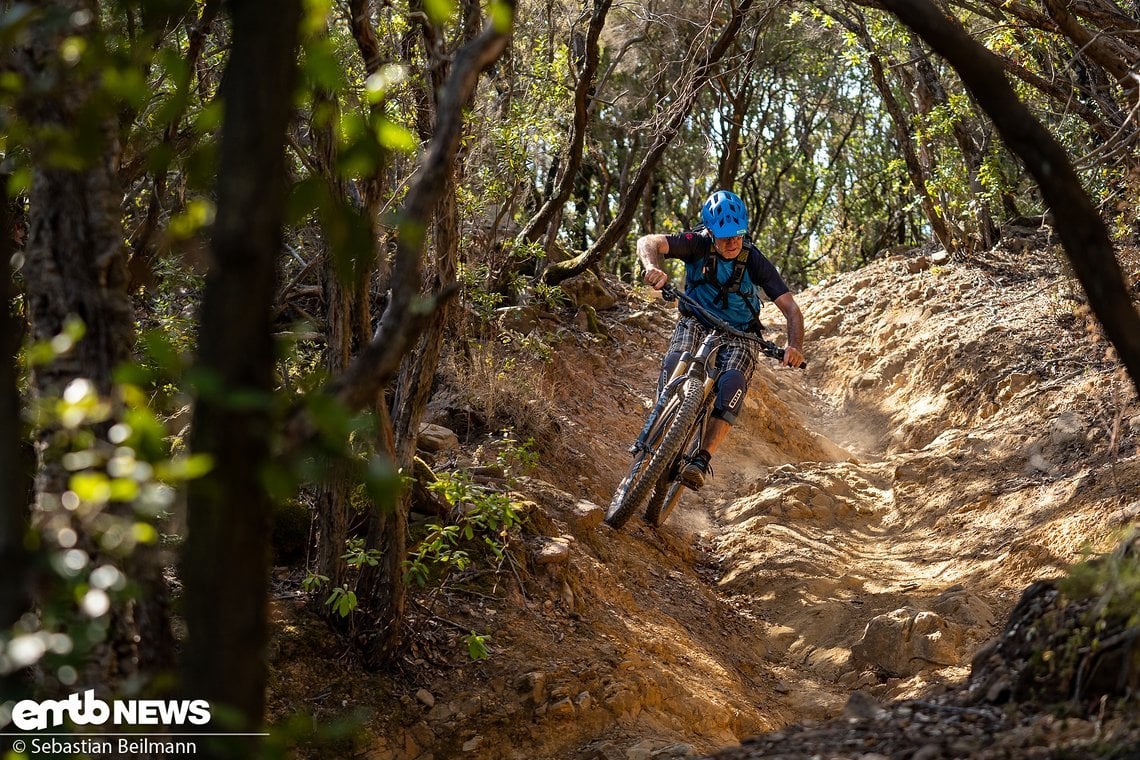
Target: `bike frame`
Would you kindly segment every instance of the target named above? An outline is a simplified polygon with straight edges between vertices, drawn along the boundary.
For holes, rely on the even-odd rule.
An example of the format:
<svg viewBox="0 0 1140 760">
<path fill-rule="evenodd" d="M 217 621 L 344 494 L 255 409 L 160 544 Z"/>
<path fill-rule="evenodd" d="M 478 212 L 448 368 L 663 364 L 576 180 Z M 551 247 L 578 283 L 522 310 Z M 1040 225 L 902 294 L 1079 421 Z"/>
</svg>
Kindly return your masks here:
<svg viewBox="0 0 1140 760">
<path fill-rule="evenodd" d="M 715 387 L 722 372 L 715 366 L 718 353 L 734 336 L 756 343 L 761 353 L 783 360 L 784 350 L 758 336 L 738 330 L 711 314 L 700 305 L 670 285 L 661 290 L 665 300 L 679 300 L 686 304 L 694 317 L 709 330 L 695 352 L 684 352 L 666 382 L 661 385 L 656 402 L 630 451 L 634 458 L 628 474 L 619 486 L 607 513 L 606 522 L 614 527 L 621 527 L 648 497 L 646 520 L 654 525 L 661 524 L 678 501 L 683 487 L 678 478 L 680 459 L 690 456 L 701 447 Z"/>
</svg>

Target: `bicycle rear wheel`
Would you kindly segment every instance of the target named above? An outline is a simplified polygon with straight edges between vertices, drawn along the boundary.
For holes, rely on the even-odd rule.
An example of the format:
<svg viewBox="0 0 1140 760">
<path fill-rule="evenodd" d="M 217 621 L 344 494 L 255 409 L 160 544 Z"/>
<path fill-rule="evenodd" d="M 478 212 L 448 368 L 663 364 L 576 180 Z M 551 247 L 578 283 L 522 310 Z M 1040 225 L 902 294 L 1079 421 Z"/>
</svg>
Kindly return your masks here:
<svg viewBox="0 0 1140 760">
<path fill-rule="evenodd" d="M 677 480 L 662 477 L 658 482 L 647 504 L 645 512 L 645 520 L 654 527 L 659 527 L 665 522 L 675 506 L 679 503 L 683 495 L 684 486 Z"/>
<path fill-rule="evenodd" d="M 646 446 L 637 453 L 628 473 L 616 491 L 605 518 L 606 523 L 615 528 L 621 528 L 637 509 L 645 501 L 680 449 L 698 416 L 703 398 L 703 384 L 695 379 L 690 379 L 673 391 L 680 395 L 679 402 L 671 400 L 658 422 L 647 437 Z"/>
</svg>

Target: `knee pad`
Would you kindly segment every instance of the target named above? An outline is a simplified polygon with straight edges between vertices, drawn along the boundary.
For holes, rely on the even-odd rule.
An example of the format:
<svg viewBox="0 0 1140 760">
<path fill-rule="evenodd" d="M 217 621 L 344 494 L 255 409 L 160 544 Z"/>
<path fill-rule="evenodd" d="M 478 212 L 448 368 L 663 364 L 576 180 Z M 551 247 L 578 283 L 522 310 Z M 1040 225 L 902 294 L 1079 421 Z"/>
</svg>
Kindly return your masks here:
<svg viewBox="0 0 1140 760">
<path fill-rule="evenodd" d="M 725 371 L 718 380 L 713 411 L 714 416 L 732 424 L 742 409 L 745 396 L 747 383 L 744 375 L 741 371 L 733 369 Z"/>
</svg>

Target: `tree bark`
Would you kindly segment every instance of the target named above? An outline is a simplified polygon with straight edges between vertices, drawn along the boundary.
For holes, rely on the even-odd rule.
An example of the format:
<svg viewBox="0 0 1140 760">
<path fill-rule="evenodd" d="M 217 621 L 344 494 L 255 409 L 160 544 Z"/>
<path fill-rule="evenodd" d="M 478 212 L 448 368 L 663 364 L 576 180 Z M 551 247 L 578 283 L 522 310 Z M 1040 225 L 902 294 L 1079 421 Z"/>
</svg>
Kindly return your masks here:
<svg viewBox="0 0 1140 760">
<path fill-rule="evenodd" d="M 230 2 L 234 41 L 220 91 L 225 103 L 218 181 L 218 210 L 212 237 L 212 266 L 207 278 L 200 319 L 198 373 L 209 381 L 200 386 L 193 420 L 192 449 L 213 459 L 211 474 L 190 484 L 188 534 L 183 554 L 186 622 L 189 630 L 183 666 L 183 689 L 190 698 L 208 699 L 215 708 L 225 705 L 239 716 L 238 730 L 257 731 L 262 725 L 265 701 L 269 549 L 271 506 L 262 479 L 269 461 L 272 426 L 268 399 L 273 387 L 274 354 L 271 333 L 271 313 L 275 291 L 275 261 L 281 246 L 286 184 L 284 144 L 292 100 L 300 0 L 248 0 Z M 256 741 L 241 739 L 229 752 L 253 755 Z"/>
<path fill-rule="evenodd" d="M 1138 390 L 1140 386 L 1140 319 L 1128 293 L 1110 238 L 1103 222 L 1081 184 L 1064 149 L 1020 101 L 1006 79 L 1000 60 L 971 38 L 957 20 L 948 17 L 927 0 L 882 0 L 883 6 L 919 35 L 954 67 L 974 98 L 990 117 L 1010 150 L 1019 156 L 1040 187 L 1043 197 L 1055 216 L 1057 231 L 1078 279 L 1089 297 L 1089 302 Z"/>
<path fill-rule="evenodd" d="M 941 245 L 949 252 L 956 251 L 956 242 L 946 221 L 938 211 L 926 183 L 926 172 L 918 156 L 909 128 L 908 121 L 892 91 L 879 58 L 872 52 L 869 56 L 873 80 L 882 97 L 893 124 L 897 141 L 902 152 L 909 177 L 919 196 L 920 203 L 935 236 Z"/>
<path fill-rule="evenodd" d="M 317 554 L 317 571 L 327 577 L 332 588 L 339 587 L 345 580 L 347 565 L 344 559 L 348 529 L 348 501 L 352 486 L 350 469 L 333 454 L 326 469 L 325 479 L 317 489 L 314 506 L 318 533 Z M 337 253 L 325 250 L 323 257 L 322 277 L 326 315 L 326 328 L 324 365 L 330 376 L 334 377 L 344 371 L 351 361 L 354 340 L 358 338 L 355 329 L 359 290 L 352 281 L 347 281 L 337 269 Z M 347 193 L 345 185 L 336 175 L 337 147 L 336 127 L 340 119 L 340 107 L 335 94 L 318 88 L 314 95 L 314 109 L 309 121 L 314 163 L 326 185 L 330 204 L 343 204 Z M 331 608 L 325 607 L 326 613 L 332 613 Z"/>
<path fill-rule="evenodd" d="M 623 197 L 618 213 L 590 248 L 572 259 L 554 264 L 544 271 L 542 279 L 547 285 L 555 285 L 584 271 L 598 261 L 626 235 L 630 223 L 642 201 L 642 194 L 664 153 L 689 115 L 700 93 L 713 76 L 715 67 L 727 52 L 740 30 L 744 17 L 752 7 L 753 0 L 744 0 L 733 10 L 732 15 L 717 39 L 694 70 L 681 95 L 668 109 L 665 123 L 654 136 L 647 153 Z"/>
<path fill-rule="evenodd" d="M 349 0 L 349 26 L 368 77 L 378 74 L 383 63 L 380 42 L 372 23 L 372 0 Z M 383 201 L 384 175 L 379 166 L 376 171 L 358 181 L 362 207 L 361 212 L 373 230 L 377 229 Z M 386 290 L 391 276 L 390 267 L 386 256 L 380 255 L 373 249 L 373 265 L 371 270 L 378 275 L 380 293 Z M 370 110 L 373 120 L 382 116 L 386 107 L 384 102 L 371 104 Z M 371 317 L 369 313 L 360 328 L 366 331 L 371 331 Z"/>
<path fill-rule="evenodd" d="M 59 397 L 73 380 L 88 380 L 102 398 L 114 400 L 114 369 L 130 358 L 134 339 L 134 314 L 128 294 L 127 253 L 123 238 L 119 189 L 115 172 L 120 153 L 114 105 L 101 103 L 96 79 L 65 70 L 57 50 L 65 37 L 75 35 L 98 41 L 97 22 L 73 28 L 89 4 L 75 0 L 59 0 L 43 4 L 24 45 L 13 51 L 13 65 L 27 84 L 17 109 L 33 135 L 29 150 L 34 169 L 29 201 L 29 224 L 24 264 L 25 298 L 33 342 L 48 341 L 63 332 L 69 320 L 79 318 L 86 330 L 71 350 L 34 370 L 33 393 L 43 398 Z M 156 546 L 140 546 L 120 562 L 123 570 L 141 590 L 130 602 L 111 607 L 109 636 L 90 651 L 79 686 L 114 687 L 129 678 L 148 680 L 173 665 L 173 638 L 168 619 L 166 584 L 162 576 L 162 557 Z M 67 490 L 69 477 L 56 438 L 60 428 L 50 426 L 39 433 L 36 499 L 43 513 L 61 515 L 61 495 Z M 101 551 L 94 521 L 66 514 L 94 562 L 117 562 Z M 69 134 L 76 142 L 64 148 L 81 167 L 58 161 L 55 147 L 35 141 L 44 134 Z M 135 519 L 128 506 L 113 504 L 105 510 L 123 521 Z M 97 426 L 96 435 L 104 439 L 108 425 Z"/>
<path fill-rule="evenodd" d="M 590 107 L 593 102 L 594 82 L 599 62 L 599 40 L 612 0 L 595 0 L 592 14 L 584 43 L 585 49 L 574 93 L 574 116 L 571 126 L 570 140 L 560 161 L 560 172 L 553 195 L 545 201 L 538 211 L 526 224 L 517 237 L 521 243 L 530 244 L 544 237 L 551 222 L 565 204 L 574 188 L 575 180 L 582 161 Z"/>
<path fill-rule="evenodd" d="M 981 250 L 989 250 L 997 242 L 997 229 L 990 213 L 989 205 L 985 198 L 985 191 L 979 179 L 979 173 L 983 160 L 982 152 L 967 128 L 962 117 L 953 117 L 952 131 L 967 171 L 968 185 L 977 209 L 976 215 Z M 910 50 L 918 72 L 916 93 L 921 102 L 920 111 L 926 115 L 938 107 L 949 108 L 949 99 L 936 70 L 918 41 L 912 36 Z"/>
<path fill-rule="evenodd" d="M 455 290 L 445 290 L 429 301 L 420 297 L 422 257 L 427 227 L 448 192 L 449 179 L 462 134 L 462 111 L 471 101 L 480 73 L 497 60 L 506 47 L 513 27 L 514 2 L 508 2 L 512 23 L 502 26 L 491 20 L 479 36 L 459 48 L 439 95 L 435 130 L 427 154 L 412 183 L 400 215 L 397 249 L 392 281 L 392 296 L 376 336 L 345 374 L 330 389 L 351 409 L 372 402 L 396 371 L 400 361 L 430 322 L 433 309 L 423 307 L 425 303 L 444 304 Z M 370 529 L 369 546 L 381 550 L 385 560 L 375 567 L 363 567 L 358 584 L 358 596 L 376 624 L 365 654 L 367 661 L 377 665 L 389 659 L 399 642 L 404 616 L 404 561 L 407 555 L 407 512 L 398 503 L 375 513 Z M 412 415 L 402 422 L 397 421 L 405 436 L 418 420 Z M 395 462 L 398 458 L 398 441 L 392 440 L 387 447 Z M 382 431 L 393 432 L 392 421 L 382 414 Z"/>
<path fill-rule="evenodd" d="M 873 81 L 891 118 L 899 148 L 902 152 L 908 176 L 919 197 L 920 204 L 935 237 L 947 252 L 954 252 L 957 246 L 950 226 L 939 212 L 926 183 L 927 174 L 918 155 L 910 129 L 910 122 L 894 94 L 885 72 L 881 58 L 875 51 L 874 44 L 862 18 L 853 19 L 830 8 L 827 13 L 858 38 L 867 52 Z"/>
<path fill-rule="evenodd" d="M 0 577 L 6 580 L 0 587 L 0 631 L 7 632 L 31 606 L 32 593 L 31 553 L 24 544 L 29 528 L 30 501 L 34 460 L 25 441 L 16 366 L 17 356 L 25 330 L 10 307 L 15 296 L 10 268 L 12 232 L 9 221 L 7 193 L 0 186 Z M 0 674 L 0 702 L 18 700 L 26 696 L 26 685 L 19 673 Z M 0 181 L 6 186 L 8 177 L 0 173 Z"/>
<path fill-rule="evenodd" d="M 492 21 L 478 37 L 457 53 L 441 97 L 436 129 L 423 162 L 414 176 L 397 219 L 400 233 L 396 245 L 391 286 L 392 298 L 384 312 L 377 333 L 344 374 L 330 384 L 329 391 L 351 411 L 371 407 L 383 387 L 394 375 L 402 359 L 430 319 L 434 304 L 421 300 L 419 293 L 426 226 L 443 190 L 446 175 L 458 149 L 461 133 L 463 108 L 469 103 L 480 73 L 501 55 L 509 40 L 510 26 L 500 29 Z M 505 4 L 513 16 L 514 2 L 509 0 Z"/>
</svg>

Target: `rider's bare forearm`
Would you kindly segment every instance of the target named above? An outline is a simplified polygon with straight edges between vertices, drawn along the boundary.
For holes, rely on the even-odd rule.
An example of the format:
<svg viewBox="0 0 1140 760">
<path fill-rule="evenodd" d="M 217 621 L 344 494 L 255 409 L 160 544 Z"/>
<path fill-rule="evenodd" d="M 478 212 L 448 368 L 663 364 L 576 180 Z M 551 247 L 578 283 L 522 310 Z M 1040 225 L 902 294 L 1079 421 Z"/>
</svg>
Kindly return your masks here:
<svg viewBox="0 0 1140 760">
<path fill-rule="evenodd" d="M 664 257 L 670 248 L 664 235 L 658 234 L 651 234 L 639 238 L 637 244 L 637 255 L 642 265 L 644 272 L 643 278 L 644 282 L 655 289 L 661 289 L 668 281 L 668 276 L 663 270 Z"/>
<path fill-rule="evenodd" d="M 785 316 L 788 339 L 788 345 L 802 352 L 804 337 L 804 321 L 802 313 L 790 292 L 785 294 L 776 299 L 775 303 Z"/>
<path fill-rule="evenodd" d="M 664 235 L 656 234 L 651 234 L 640 237 L 637 242 L 637 255 L 644 269 L 661 269 L 664 262 L 664 255 L 667 251 L 667 245 Z"/>
<path fill-rule="evenodd" d="M 787 322 L 788 344 L 802 351 L 804 339 L 804 323 L 802 314 L 797 307 L 793 315 L 788 316 Z"/>
</svg>

